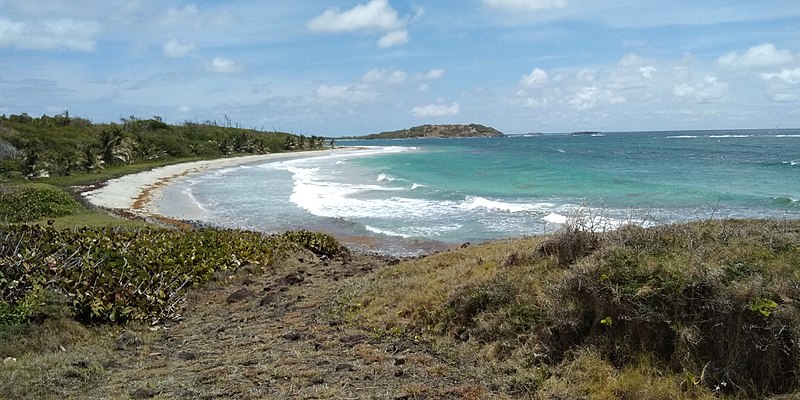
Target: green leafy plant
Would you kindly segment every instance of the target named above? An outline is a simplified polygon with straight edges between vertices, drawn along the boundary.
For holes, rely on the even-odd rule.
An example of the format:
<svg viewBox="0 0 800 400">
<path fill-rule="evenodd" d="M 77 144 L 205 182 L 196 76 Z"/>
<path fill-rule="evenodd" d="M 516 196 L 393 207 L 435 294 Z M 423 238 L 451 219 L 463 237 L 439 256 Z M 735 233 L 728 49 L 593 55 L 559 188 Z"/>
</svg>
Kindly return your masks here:
<svg viewBox="0 0 800 400">
<path fill-rule="evenodd" d="M 773 300 L 760 298 L 752 302 L 749 307 L 750 310 L 759 313 L 765 317 L 769 317 L 774 309 L 778 306 Z"/>
</svg>

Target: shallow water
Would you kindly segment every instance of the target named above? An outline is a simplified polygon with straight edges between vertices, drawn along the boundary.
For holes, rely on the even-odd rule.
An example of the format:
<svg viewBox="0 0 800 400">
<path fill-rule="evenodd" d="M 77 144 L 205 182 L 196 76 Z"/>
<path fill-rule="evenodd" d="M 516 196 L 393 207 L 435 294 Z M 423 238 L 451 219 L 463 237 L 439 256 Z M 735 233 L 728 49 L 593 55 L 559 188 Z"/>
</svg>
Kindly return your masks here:
<svg viewBox="0 0 800 400">
<path fill-rule="evenodd" d="M 393 141 L 338 141 L 339 145 L 374 147 L 322 153 L 314 156 L 227 168 L 190 177 L 169 188 L 158 210 L 166 215 L 180 217 L 181 203 L 192 202 L 195 218 L 218 225 L 272 232 L 298 228 L 327 231 L 341 237 L 362 238 L 351 240 L 358 247 L 406 255 L 439 243 L 455 244 L 551 232 L 567 221 L 581 220 L 597 229 L 609 229 L 624 223 L 653 224 L 722 217 L 800 218 L 800 130 L 724 131 L 607 133 L 601 136 L 581 135 L 546 135 L 483 139 L 444 139 Z"/>
</svg>

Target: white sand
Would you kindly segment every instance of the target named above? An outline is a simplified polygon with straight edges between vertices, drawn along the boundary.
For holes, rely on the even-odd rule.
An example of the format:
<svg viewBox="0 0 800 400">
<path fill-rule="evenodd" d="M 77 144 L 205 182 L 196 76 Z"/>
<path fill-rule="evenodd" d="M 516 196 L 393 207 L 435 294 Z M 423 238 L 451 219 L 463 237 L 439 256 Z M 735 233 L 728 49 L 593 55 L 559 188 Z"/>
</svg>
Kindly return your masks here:
<svg viewBox="0 0 800 400">
<path fill-rule="evenodd" d="M 107 181 L 103 187 L 82 193 L 84 197 L 94 205 L 110 209 L 124 210 L 140 216 L 149 216 L 154 214 L 153 199 L 158 199 L 166 187 L 177 180 L 192 175 L 216 169 L 224 168 L 251 163 L 304 156 L 311 154 L 322 155 L 326 153 L 319 151 L 309 151 L 305 152 L 297 152 L 247 156 L 199 161 L 170 165 L 143 172 L 127 175 Z M 187 208 L 193 207 L 187 204 Z"/>
</svg>

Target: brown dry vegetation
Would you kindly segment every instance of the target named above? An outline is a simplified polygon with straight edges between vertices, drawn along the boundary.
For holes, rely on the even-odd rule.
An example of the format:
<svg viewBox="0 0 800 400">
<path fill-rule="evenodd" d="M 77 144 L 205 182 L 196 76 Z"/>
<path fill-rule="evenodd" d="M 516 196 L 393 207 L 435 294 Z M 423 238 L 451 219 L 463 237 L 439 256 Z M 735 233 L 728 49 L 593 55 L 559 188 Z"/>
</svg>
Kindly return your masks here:
<svg viewBox="0 0 800 400">
<path fill-rule="evenodd" d="M 190 294 L 179 320 L 155 324 L 88 327 L 62 319 L 5 332 L 0 340 L 0 356 L 17 358 L 0 366 L 0 398 L 161 398 L 502 399 L 511 398 L 562 399 L 787 398 L 797 395 L 800 364 L 800 222 L 756 221 L 710 221 L 652 228 L 627 227 L 601 235 L 572 229 L 550 236 L 500 241 L 401 262 L 373 256 L 326 257 L 303 251 L 278 263 L 265 274 L 221 276 L 219 282 Z"/>
<path fill-rule="evenodd" d="M 800 223 L 769 221 L 711 221 L 646 229 L 632 226 L 601 235 L 570 228 L 552 237 L 500 242 L 452 253 L 440 254 L 383 271 L 363 282 L 343 303 L 349 320 L 381 334 L 417 337 L 435 344 L 442 354 L 451 354 L 469 375 L 483 378 L 492 390 L 519 396 L 545 398 L 699 398 L 724 395 L 749 398 L 794 393 L 798 389 L 800 326 Z"/>
</svg>

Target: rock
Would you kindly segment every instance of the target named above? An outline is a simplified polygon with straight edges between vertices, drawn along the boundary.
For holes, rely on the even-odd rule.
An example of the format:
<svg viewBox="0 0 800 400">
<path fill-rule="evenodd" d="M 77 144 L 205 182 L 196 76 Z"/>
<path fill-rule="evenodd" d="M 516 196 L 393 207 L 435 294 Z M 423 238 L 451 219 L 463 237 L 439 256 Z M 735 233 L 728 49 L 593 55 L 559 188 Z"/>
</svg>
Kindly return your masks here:
<svg viewBox="0 0 800 400">
<path fill-rule="evenodd" d="M 244 301 L 254 297 L 254 293 L 248 289 L 242 288 L 236 291 L 227 297 L 226 301 L 228 304 L 232 303 Z"/>
<path fill-rule="evenodd" d="M 347 371 L 353 371 L 355 370 L 352 364 L 346 363 L 341 363 L 336 366 L 335 369 L 336 372 Z"/>
<path fill-rule="evenodd" d="M 286 333 L 282 335 L 283 338 L 290 341 L 297 341 L 303 338 L 301 334 L 297 332 L 292 331 Z"/>
<path fill-rule="evenodd" d="M 294 285 L 302 283 L 305 279 L 304 274 L 300 272 L 296 272 L 288 275 L 282 279 L 283 283 L 289 285 Z"/>
<path fill-rule="evenodd" d="M 401 369 L 399 369 L 395 371 L 394 374 L 395 377 L 402 377 L 404 375 L 404 371 Z"/>
<path fill-rule="evenodd" d="M 194 360 L 197 358 L 196 354 L 191 352 L 180 352 L 177 354 L 177 358 L 185 361 Z"/>
<path fill-rule="evenodd" d="M 245 278 L 242 282 L 241 284 L 245 286 L 249 286 L 254 284 L 257 283 L 256 281 L 250 278 Z"/>
<path fill-rule="evenodd" d="M 145 399 L 155 397 L 158 393 L 157 391 L 149 389 L 143 388 L 141 388 L 134 391 L 130 394 L 132 398 L 137 399 Z"/>
<path fill-rule="evenodd" d="M 137 348 L 142 345 L 142 341 L 138 336 L 131 332 L 126 331 L 121 334 L 117 339 L 115 343 L 115 350 L 126 350 L 130 348 Z"/>
<path fill-rule="evenodd" d="M 346 336 L 340 338 L 340 342 L 351 345 L 359 343 L 365 341 L 367 338 L 367 336 L 363 334 L 356 334 L 352 335 Z"/>
<path fill-rule="evenodd" d="M 258 305 L 262 307 L 268 305 L 274 302 L 275 298 L 275 294 L 270 293 L 262 297 Z"/>
<path fill-rule="evenodd" d="M 387 265 L 392 266 L 394 266 L 400 264 L 401 260 L 396 258 L 394 258 L 388 262 Z"/>
<path fill-rule="evenodd" d="M 114 360 L 110 360 L 105 362 L 102 364 L 103 369 L 107 370 L 118 369 L 122 369 L 123 367 L 120 363 Z"/>
</svg>

